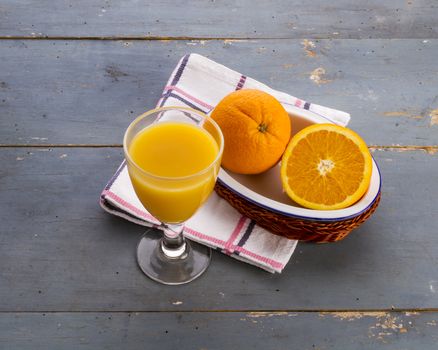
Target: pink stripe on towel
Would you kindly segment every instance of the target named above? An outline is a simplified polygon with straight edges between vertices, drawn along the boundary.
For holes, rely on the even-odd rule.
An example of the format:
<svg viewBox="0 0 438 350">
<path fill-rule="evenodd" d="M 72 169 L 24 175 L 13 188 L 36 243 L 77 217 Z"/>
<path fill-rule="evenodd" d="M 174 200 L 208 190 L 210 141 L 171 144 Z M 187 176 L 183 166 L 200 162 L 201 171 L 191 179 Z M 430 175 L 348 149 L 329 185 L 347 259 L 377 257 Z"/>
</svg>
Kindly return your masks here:
<svg viewBox="0 0 438 350">
<path fill-rule="evenodd" d="M 233 243 L 234 241 L 241 232 L 242 229 L 247 219 L 246 217 L 242 216 L 241 216 L 234 230 L 230 236 L 224 247 L 224 248 L 228 254 L 230 254 L 234 251 L 233 247 L 234 247 Z"/>
<path fill-rule="evenodd" d="M 246 255 L 254 259 L 264 263 L 268 264 L 274 268 L 282 269 L 284 268 L 284 264 L 269 258 L 260 255 L 250 251 L 242 247 L 235 245 L 233 245 L 229 248 L 235 251 L 239 251 L 241 254 Z M 198 237 L 199 239 L 213 243 L 219 246 L 225 246 L 226 242 L 222 240 L 203 234 L 199 232 L 186 227 L 184 230 L 194 236 Z"/>
<path fill-rule="evenodd" d="M 108 196 L 109 197 L 121 205 L 125 207 L 133 212 L 137 215 L 146 219 L 154 224 L 158 224 L 157 225 L 161 224 L 158 220 L 151 215 L 140 209 L 134 206 L 121 198 L 114 193 L 108 190 L 102 191 L 102 195 Z"/>
<path fill-rule="evenodd" d="M 175 91 L 188 98 L 194 102 L 210 110 L 214 108 L 214 107 L 208 104 L 189 94 L 185 91 L 178 87 L 169 85 L 171 86 L 166 86 L 164 90 L 164 93 L 170 90 L 171 90 Z"/>
</svg>

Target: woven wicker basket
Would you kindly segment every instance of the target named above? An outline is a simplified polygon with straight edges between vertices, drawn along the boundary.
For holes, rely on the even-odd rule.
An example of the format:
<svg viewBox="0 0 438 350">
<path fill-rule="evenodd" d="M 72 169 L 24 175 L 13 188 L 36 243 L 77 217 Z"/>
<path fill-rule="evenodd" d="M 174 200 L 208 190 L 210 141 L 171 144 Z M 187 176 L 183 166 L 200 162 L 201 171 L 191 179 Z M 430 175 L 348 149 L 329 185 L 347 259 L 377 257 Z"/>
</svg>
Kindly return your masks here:
<svg viewBox="0 0 438 350">
<path fill-rule="evenodd" d="M 307 241 L 322 243 L 333 242 L 341 240 L 347 236 L 351 231 L 359 226 L 369 218 L 374 212 L 379 204 L 381 195 L 380 191 L 372 204 L 368 209 L 354 217 L 345 220 L 335 221 L 324 221 L 299 218 L 279 214 L 265 209 L 246 200 L 237 194 L 227 188 L 218 181 L 215 188 L 216 192 L 233 206 L 237 211 L 253 220 L 260 226 L 277 235 L 296 240 Z"/>
</svg>

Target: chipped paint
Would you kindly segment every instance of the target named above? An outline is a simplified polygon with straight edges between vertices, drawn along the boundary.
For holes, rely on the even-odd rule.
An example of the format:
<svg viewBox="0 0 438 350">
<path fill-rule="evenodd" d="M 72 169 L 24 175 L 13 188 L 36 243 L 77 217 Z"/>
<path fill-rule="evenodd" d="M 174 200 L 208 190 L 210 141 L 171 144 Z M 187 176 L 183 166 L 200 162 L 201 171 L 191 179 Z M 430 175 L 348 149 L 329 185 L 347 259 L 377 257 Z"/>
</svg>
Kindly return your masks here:
<svg viewBox="0 0 438 350">
<path fill-rule="evenodd" d="M 314 42 L 307 39 L 304 39 L 301 43 L 303 46 L 304 51 L 305 51 L 307 56 L 312 58 L 317 56 L 316 51 L 315 53 L 314 49 L 316 46 Z"/>
<path fill-rule="evenodd" d="M 363 318 L 363 317 L 367 317 L 382 318 L 387 316 L 386 312 L 377 312 L 372 311 L 368 312 L 352 311 L 347 311 L 343 312 L 324 312 L 320 313 L 320 317 L 331 316 L 337 318 L 341 320 L 351 321 Z"/>
<path fill-rule="evenodd" d="M 316 46 L 314 42 L 307 39 L 304 39 L 302 42 L 303 45 L 306 49 L 311 48 L 315 48 Z"/>
<path fill-rule="evenodd" d="M 429 282 L 429 288 L 431 293 L 436 293 L 438 288 L 438 281 L 432 280 L 430 281 Z"/>
<path fill-rule="evenodd" d="M 413 311 L 411 312 L 405 312 L 405 316 L 409 316 L 407 317 L 412 316 L 419 315 L 419 312 Z"/>
<path fill-rule="evenodd" d="M 378 335 L 380 337 L 390 335 L 394 334 L 393 333 L 387 332 L 379 332 Z"/>
<path fill-rule="evenodd" d="M 287 312 L 251 312 L 247 314 L 247 317 L 253 318 L 266 317 L 283 316 L 287 316 L 290 314 Z"/>
<path fill-rule="evenodd" d="M 411 115 L 406 111 L 390 111 L 388 112 L 384 112 L 383 115 L 389 117 L 407 116 Z"/>
<path fill-rule="evenodd" d="M 377 322 L 376 327 L 380 327 L 382 329 L 394 330 L 398 330 L 403 328 L 403 324 L 401 323 L 397 323 L 399 322 L 396 316 L 387 315 L 385 319 L 380 323 L 378 323 Z"/>
<path fill-rule="evenodd" d="M 67 156 L 67 154 L 63 154 L 58 157 L 61 159 L 68 157 Z"/>
<path fill-rule="evenodd" d="M 16 157 L 17 162 L 18 161 L 21 161 L 25 159 L 24 157 Z"/>
<path fill-rule="evenodd" d="M 438 109 L 436 109 L 432 110 L 429 114 L 431 119 L 430 122 L 430 126 L 438 125 Z"/>
<path fill-rule="evenodd" d="M 379 322 L 374 325 L 369 327 L 368 333 L 368 337 L 372 337 L 385 343 L 386 343 L 385 337 L 392 336 L 398 334 L 408 333 L 408 329 L 407 329 L 399 318 L 388 313 L 383 317 L 379 317 Z M 412 324 L 411 321 L 407 323 Z"/>
<path fill-rule="evenodd" d="M 283 64 L 283 68 L 285 69 L 289 69 L 297 65 L 293 64 Z"/>
<path fill-rule="evenodd" d="M 393 111 L 383 112 L 382 115 L 386 117 L 407 117 L 411 119 L 420 120 L 424 119 L 427 116 L 431 117 L 430 118 L 430 122 L 429 126 L 431 126 L 438 125 L 438 109 L 435 109 L 431 110 L 427 115 L 423 112 L 412 110 L 404 109 L 400 111 Z"/>
<path fill-rule="evenodd" d="M 374 325 L 370 326 L 368 332 L 368 337 L 377 339 L 383 342 L 386 342 L 385 338 L 399 333 L 407 333 L 408 329 L 404 325 L 401 320 L 399 320 L 397 316 L 393 316 L 388 312 L 359 312 L 361 311 L 354 312 L 349 312 L 329 312 L 321 313 L 320 316 L 324 317 L 328 315 L 341 320 L 346 321 L 354 321 L 360 319 L 364 317 L 369 317 L 376 318 L 378 322 Z"/>
<path fill-rule="evenodd" d="M 223 42 L 225 45 L 231 45 L 232 43 L 241 42 L 255 42 L 255 40 L 239 39 L 227 39 L 223 40 Z"/>
<path fill-rule="evenodd" d="M 326 70 L 322 67 L 321 67 L 314 69 L 310 74 L 310 80 L 312 80 L 316 85 L 325 84 L 331 82 L 332 80 L 325 79 L 324 77 L 326 73 Z"/>
<path fill-rule="evenodd" d="M 174 305 L 180 305 L 184 303 L 181 301 L 175 301 L 171 303 Z"/>
<path fill-rule="evenodd" d="M 420 112 L 414 110 L 410 110 L 404 109 L 405 110 L 397 111 L 390 111 L 382 113 L 383 116 L 388 117 L 407 117 L 411 119 L 419 120 L 424 118 L 424 115 L 421 115 Z"/>
<path fill-rule="evenodd" d="M 384 23 L 386 21 L 386 17 L 377 15 L 375 17 L 376 22 L 379 23 Z"/>
<path fill-rule="evenodd" d="M 426 322 L 427 325 L 432 326 L 437 326 L 437 322 L 434 320 L 433 320 L 429 322 Z"/>
<path fill-rule="evenodd" d="M 367 94 L 358 94 L 358 98 L 365 101 L 375 101 L 379 100 L 379 96 L 377 96 L 375 92 L 371 89 L 368 89 L 367 92 Z M 375 108 L 374 108 L 375 110 L 377 109 Z"/>
<path fill-rule="evenodd" d="M 438 151 L 438 146 L 405 146 L 395 145 L 393 146 L 384 146 L 386 147 L 378 146 L 369 146 L 369 149 L 371 153 L 375 153 L 377 151 L 388 151 L 403 152 L 422 151 L 430 155 L 435 155 Z"/>
<path fill-rule="evenodd" d="M 206 40 L 191 40 L 191 41 L 186 43 L 186 45 L 190 45 L 195 46 L 199 44 L 203 46 L 206 44 Z"/>
<path fill-rule="evenodd" d="M 438 147 L 426 147 L 428 146 L 424 147 L 425 152 L 429 154 L 429 155 L 433 155 L 437 153 L 438 151 Z"/>
</svg>

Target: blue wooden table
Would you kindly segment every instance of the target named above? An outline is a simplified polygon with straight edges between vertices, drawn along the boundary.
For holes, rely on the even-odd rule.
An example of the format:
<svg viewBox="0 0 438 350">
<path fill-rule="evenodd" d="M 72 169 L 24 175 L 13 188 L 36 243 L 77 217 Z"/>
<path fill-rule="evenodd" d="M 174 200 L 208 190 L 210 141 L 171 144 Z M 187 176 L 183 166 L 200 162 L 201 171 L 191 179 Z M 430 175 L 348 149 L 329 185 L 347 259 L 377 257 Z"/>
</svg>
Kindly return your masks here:
<svg viewBox="0 0 438 350">
<path fill-rule="evenodd" d="M 197 1 L 27 0 L 0 0 L 0 325 L 0 349 L 247 349 L 438 349 L 438 4 L 435 0 L 299 1 L 201 0 Z M 148 280 L 136 266 L 135 247 L 144 229 L 104 213 L 98 206 L 99 193 L 123 158 L 121 146 L 122 134 L 133 118 L 156 104 L 165 82 L 181 56 L 191 52 L 199 53 L 295 96 L 352 113 L 351 127 L 364 137 L 383 173 L 382 203 L 373 217 L 342 242 L 324 245 L 300 244 L 283 273 L 273 275 L 215 252 L 211 266 L 203 277 L 186 286 L 166 287 Z"/>
</svg>

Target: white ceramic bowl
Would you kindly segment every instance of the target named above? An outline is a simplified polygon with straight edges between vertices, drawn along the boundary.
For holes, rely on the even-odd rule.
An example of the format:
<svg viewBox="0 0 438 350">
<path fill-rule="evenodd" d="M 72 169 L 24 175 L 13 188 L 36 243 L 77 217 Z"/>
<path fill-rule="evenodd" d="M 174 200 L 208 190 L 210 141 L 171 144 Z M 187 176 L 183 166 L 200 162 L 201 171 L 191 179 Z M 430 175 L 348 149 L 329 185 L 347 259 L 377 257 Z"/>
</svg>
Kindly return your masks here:
<svg viewBox="0 0 438 350">
<path fill-rule="evenodd" d="M 291 200 L 283 190 L 282 187 L 280 173 L 280 163 L 262 174 L 254 175 L 246 175 L 236 174 L 221 168 L 218 179 L 221 184 L 239 196 L 265 209 L 282 215 L 315 221 L 339 221 L 354 218 L 369 209 L 377 198 L 380 191 L 381 181 L 380 172 L 373 158 L 372 178 L 369 189 L 363 197 L 353 205 L 344 209 L 323 211 L 303 208 Z M 292 136 L 305 127 L 317 123 L 328 123 L 327 120 L 310 111 L 301 109 L 296 107 L 288 106 L 287 109 L 292 122 Z"/>
</svg>

